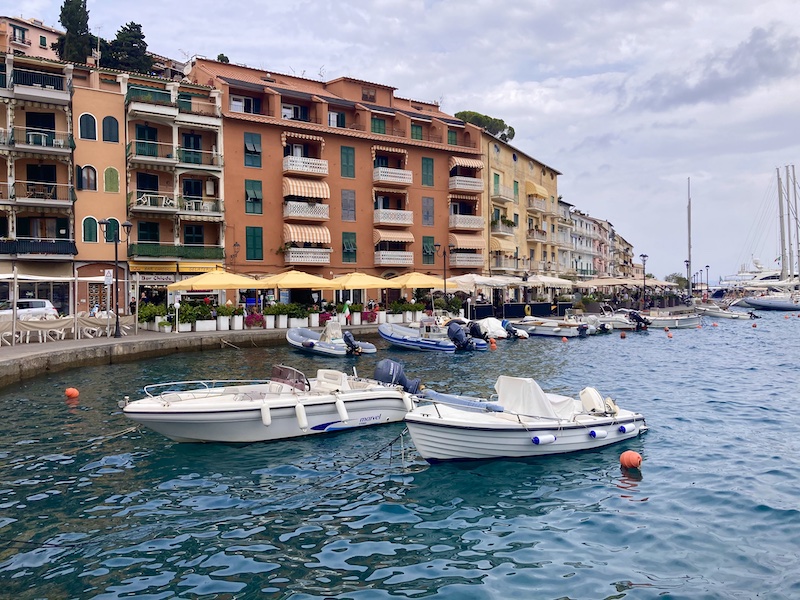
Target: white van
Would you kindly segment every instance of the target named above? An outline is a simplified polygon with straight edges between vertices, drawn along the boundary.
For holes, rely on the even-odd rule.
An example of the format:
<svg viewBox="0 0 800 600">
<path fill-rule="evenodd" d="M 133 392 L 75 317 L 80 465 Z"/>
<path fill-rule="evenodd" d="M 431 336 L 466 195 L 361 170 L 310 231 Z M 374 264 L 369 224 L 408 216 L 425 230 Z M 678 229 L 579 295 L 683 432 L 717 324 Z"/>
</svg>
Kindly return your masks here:
<svg viewBox="0 0 800 600">
<path fill-rule="evenodd" d="M 44 299 L 22 299 L 17 301 L 17 318 L 19 319 L 27 315 L 40 317 L 49 316 L 59 317 L 58 311 L 55 309 L 50 300 Z M 12 318 L 13 312 L 12 302 L 4 301 L 0 303 L 0 315 Z"/>
</svg>

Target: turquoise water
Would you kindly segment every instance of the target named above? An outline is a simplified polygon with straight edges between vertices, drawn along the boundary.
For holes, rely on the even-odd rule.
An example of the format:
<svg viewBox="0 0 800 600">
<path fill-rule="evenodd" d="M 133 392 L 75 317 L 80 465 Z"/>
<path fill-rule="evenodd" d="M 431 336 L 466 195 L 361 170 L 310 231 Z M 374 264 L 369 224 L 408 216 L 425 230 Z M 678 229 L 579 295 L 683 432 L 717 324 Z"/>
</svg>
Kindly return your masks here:
<svg viewBox="0 0 800 600">
<path fill-rule="evenodd" d="M 724 321 L 695 330 L 616 335 L 580 340 L 535 339 L 498 343 L 497 351 L 451 356 L 392 351 L 379 341 L 379 354 L 357 359 L 312 358 L 284 348 L 224 350 L 54 374 L 0 391 L 0 583 L 3 596 L 17 598 L 403 598 L 800 598 L 798 485 L 800 478 L 800 425 L 797 407 L 800 318 L 776 313 L 754 322 Z M 487 395 L 498 374 L 534 375 L 546 390 L 575 394 L 586 384 L 645 414 L 651 431 L 636 440 L 594 452 L 556 458 L 429 465 L 420 459 L 400 424 L 284 442 L 244 446 L 176 444 L 148 430 L 125 432 L 130 425 L 116 405 L 125 394 L 135 398 L 146 383 L 206 377 L 261 378 L 275 361 L 293 365 L 310 374 L 319 366 L 356 365 L 361 375 L 370 375 L 376 361 L 387 356 L 404 361 L 407 372 L 439 390 Z M 640 474 L 622 472 L 617 458 L 624 449 L 636 449 L 645 459 Z M 72 385 L 81 391 L 77 404 L 68 404 L 62 391 Z"/>
</svg>

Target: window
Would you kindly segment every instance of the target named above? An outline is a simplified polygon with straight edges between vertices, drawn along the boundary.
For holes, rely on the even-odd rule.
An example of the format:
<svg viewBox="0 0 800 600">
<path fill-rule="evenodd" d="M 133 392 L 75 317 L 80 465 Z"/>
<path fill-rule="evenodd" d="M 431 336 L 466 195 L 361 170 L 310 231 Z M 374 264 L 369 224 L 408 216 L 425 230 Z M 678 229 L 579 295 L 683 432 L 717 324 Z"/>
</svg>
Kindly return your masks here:
<svg viewBox="0 0 800 600">
<path fill-rule="evenodd" d="M 204 233 L 203 226 L 198 224 L 189 224 L 184 226 L 184 233 L 183 240 L 184 244 L 189 245 L 202 246 L 204 243 Z"/>
<path fill-rule="evenodd" d="M 26 35 L 27 29 L 9 23 L 12 31 L 12 41 L 20 42 L 24 43 L 26 40 Z"/>
<path fill-rule="evenodd" d="M 389 167 L 389 158 L 386 156 L 376 156 L 374 162 L 374 167 Z"/>
<path fill-rule="evenodd" d="M 83 220 L 83 241 L 90 243 L 96 243 L 98 240 L 98 224 L 96 219 L 92 217 L 88 217 Z"/>
<path fill-rule="evenodd" d="M 119 221 L 114 218 L 110 218 L 108 224 L 105 228 L 105 232 L 104 241 L 109 243 L 113 243 L 117 236 L 119 231 Z"/>
<path fill-rule="evenodd" d="M 457 132 L 454 130 L 448 130 L 448 136 L 447 134 L 448 144 L 451 145 L 457 145 Z"/>
<path fill-rule="evenodd" d="M 84 167 L 76 166 L 76 186 L 78 190 L 86 190 L 97 191 L 97 186 L 96 171 L 94 167 L 88 166 Z"/>
<path fill-rule="evenodd" d="M 46 48 L 47 46 L 47 40 L 46 36 L 41 36 L 40 34 L 39 39 L 39 44 L 41 48 Z"/>
<path fill-rule="evenodd" d="M 376 98 L 376 89 L 374 88 L 362 87 L 362 101 L 375 102 Z"/>
<path fill-rule="evenodd" d="M 160 237 L 159 222 L 154 222 L 138 221 L 137 238 L 139 243 L 160 243 Z"/>
<path fill-rule="evenodd" d="M 245 231 L 246 260 L 263 260 L 263 236 L 261 227 L 249 227 L 245 227 Z"/>
<path fill-rule="evenodd" d="M 245 214 L 262 214 L 263 210 L 263 205 L 262 182 L 259 180 L 245 180 Z"/>
<path fill-rule="evenodd" d="M 104 191 L 108 193 L 117 193 L 120 191 L 119 174 L 116 168 L 111 167 L 107 167 L 104 172 Z"/>
<path fill-rule="evenodd" d="M 356 221 L 355 204 L 355 190 L 350 190 L 342 189 L 342 221 Z"/>
<path fill-rule="evenodd" d="M 514 180 L 513 185 L 514 200 L 517 201 L 519 200 L 519 182 Z"/>
<path fill-rule="evenodd" d="M 252 167 L 262 167 L 261 154 L 262 150 L 261 143 L 261 134 L 255 133 L 246 133 L 244 135 L 245 156 L 244 165 Z"/>
<path fill-rule="evenodd" d="M 198 134 L 188 133 L 182 133 L 182 145 L 179 151 L 179 158 L 181 162 L 192 164 L 202 164 L 202 136 Z"/>
<path fill-rule="evenodd" d="M 411 139 L 423 140 L 423 127 L 420 125 L 411 124 Z"/>
<path fill-rule="evenodd" d="M 435 241 L 433 236 L 423 236 L 422 241 L 422 264 L 435 264 L 435 248 L 434 241 Z"/>
<path fill-rule="evenodd" d="M 308 108 L 309 107 L 289 104 L 282 104 L 281 109 L 281 115 L 283 119 L 297 120 L 309 122 L 309 112 Z"/>
<path fill-rule="evenodd" d="M 119 141 L 119 128 L 117 119 L 111 116 L 105 116 L 102 122 L 102 141 L 118 143 Z"/>
<path fill-rule="evenodd" d="M 514 212 L 513 217 L 514 226 L 517 227 L 519 226 L 519 214 L 515 213 Z"/>
<path fill-rule="evenodd" d="M 342 263 L 356 263 L 357 261 L 356 232 L 342 232 Z"/>
<path fill-rule="evenodd" d="M 355 178 L 355 149 L 352 147 L 341 146 L 341 176 L 344 177 Z"/>
<path fill-rule="evenodd" d="M 434 226 L 434 197 L 422 197 L 422 226 Z"/>
<path fill-rule="evenodd" d="M 430 158 L 422 157 L 422 185 L 427 186 L 434 186 L 434 159 Z"/>
<path fill-rule="evenodd" d="M 376 117 L 372 117 L 371 122 L 371 132 L 375 133 L 384 134 L 386 133 L 386 123 L 385 119 L 380 118 Z"/>
<path fill-rule="evenodd" d="M 345 113 L 341 112 L 329 111 L 328 116 L 328 125 L 331 127 L 335 127 L 342 128 L 346 127 L 346 117 Z"/>
<path fill-rule="evenodd" d="M 96 121 L 94 116 L 84 112 L 79 119 L 79 135 L 81 139 L 92 140 L 96 140 Z"/>
<path fill-rule="evenodd" d="M 257 114 L 261 114 L 261 100 L 258 98 L 253 98 L 242 96 L 230 95 L 230 111 L 235 112 Z"/>
<path fill-rule="evenodd" d="M 500 194 L 500 175 L 497 173 L 493 173 L 493 192 L 496 196 Z"/>
</svg>

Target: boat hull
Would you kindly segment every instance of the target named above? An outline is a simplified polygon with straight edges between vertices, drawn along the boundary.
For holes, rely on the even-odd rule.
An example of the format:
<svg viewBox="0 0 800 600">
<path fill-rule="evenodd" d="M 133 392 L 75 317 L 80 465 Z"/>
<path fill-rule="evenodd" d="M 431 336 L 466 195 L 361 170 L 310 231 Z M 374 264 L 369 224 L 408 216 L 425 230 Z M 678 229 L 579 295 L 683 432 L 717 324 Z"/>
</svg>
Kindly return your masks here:
<svg viewBox="0 0 800 600">
<path fill-rule="evenodd" d="M 675 329 L 696 328 L 702 325 L 701 315 L 684 315 L 682 316 L 645 316 L 650 321 L 649 328 L 661 328 L 668 327 L 671 329 Z"/>
<path fill-rule="evenodd" d="M 761 310 L 790 311 L 795 311 L 800 310 L 800 296 L 794 295 L 783 295 L 779 296 L 755 296 L 745 298 L 749 307 Z"/>
<path fill-rule="evenodd" d="M 351 352 L 346 344 L 343 340 L 325 341 L 320 341 L 320 333 L 306 328 L 294 328 L 287 330 L 286 337 L 288 343 L 299 350 L 309 353 L 330 356 L 339 356 L 339 357 L 358 354 Z M 377 349 L 373 344 L 366 342 L 356 341 L 356 345 L 361 349 L 361 353 L 366 354 L 376 353 Z"/>
<path fill-rule="evenodd" d="M 392 345 L 409 350 L 433 352 L 455 353 L 458 348 L 445 334 L 427 337 L 423 329 L 406 327 L 395 324 L 384 323 L 378 326 L 378 332 L 381 337 Z M 488 349 L 488 344 L 482 339 L 473 338 L 471 342 L 475 350 L 482 351 Z"/>
</svg>

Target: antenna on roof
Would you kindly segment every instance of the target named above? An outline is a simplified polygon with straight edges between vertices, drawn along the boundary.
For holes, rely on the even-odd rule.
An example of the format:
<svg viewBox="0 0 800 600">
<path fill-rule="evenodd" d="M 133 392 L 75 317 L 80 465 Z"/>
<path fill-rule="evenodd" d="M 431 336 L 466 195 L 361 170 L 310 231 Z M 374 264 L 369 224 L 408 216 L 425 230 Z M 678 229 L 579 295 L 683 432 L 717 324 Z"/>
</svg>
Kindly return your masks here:
<svg viewBox="0 0 800 600">
<path fill-rule="evenodd" d="M 320 78 L 320 79 L 324 80 L 325 74 L 325 67 L 326 66 L 322 65 L 319 70 L 318 75 Z"/>
</svg>

